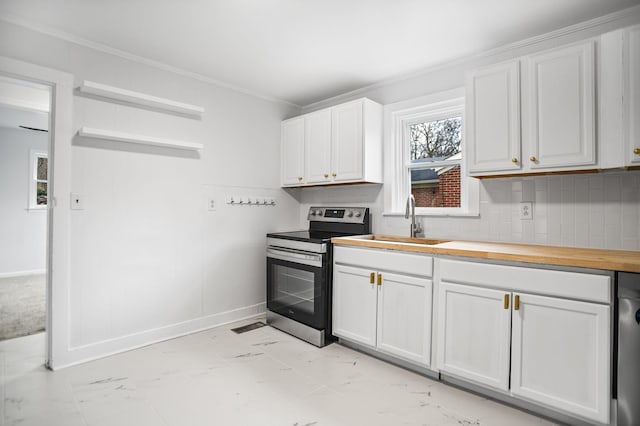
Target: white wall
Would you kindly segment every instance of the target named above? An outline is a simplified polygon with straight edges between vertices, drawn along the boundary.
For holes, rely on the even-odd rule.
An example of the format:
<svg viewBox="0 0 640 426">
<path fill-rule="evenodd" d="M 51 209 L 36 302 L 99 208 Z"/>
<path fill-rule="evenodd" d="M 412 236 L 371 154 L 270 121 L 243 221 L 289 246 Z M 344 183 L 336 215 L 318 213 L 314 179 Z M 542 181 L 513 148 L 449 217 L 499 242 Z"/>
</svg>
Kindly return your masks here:
<svg viewBox="0 0 640 426">
<path fill-rule="evenodd" d="M 480 217 L 421 217 L 428 237 L 531 243 L 570 246 L 640 250 L 640 171 L 626 171 L 562 176 L 516 177 L 480 181 Z M 363 96 L 385 104 L 393 103 L 464 86 L 464 72 L 475 67 L 516 57 L 562 44 L 600 35 L 612 30 L 640 22 L 640 9 L 635 8 L 617 19 L 594 22 L 577 31 L 560 31 L 553 38 L 541 37 L 516 44 L 510 48 L 500 48 L 486 54 L 464 59 L 413 77 L 384 83 L 308 106 L 302 109 L 307 112 Z M 385 186 L 350 186 L 331 188 L 312 188 L 301 190 L 301 217 L 310 205 L 351 204 L 371 207 L 374 232 L 405 235 L 409 233 L 409 222 L 401 216 L 383 216 Z M 520 221 L 518 208 L 521 201 L 532 201 L 534 205 L 534 220 Z M 604 158 L 612 155 L 612 145 L 619 141 L 602 139 L 598 142 L 602 148 L 599 154 Z"/>
<path fill-rule="evenodd" d="M 72 141 L 72 190 L 84 196 L 84 209 L 70 211 L 70 259 L 68 353 L 58 366 L 104 355 L 264 311 L 265 296 L 265 233 L 299 226 L 298 200 L 279 188 L 279 158 L 280 120 L 296 113 L 296 108 L 235 91 L 56 39 L 21 27 L 4 23 L 0 29 L 0 54 L 74 74 L 77 86 L 84 79 L 202 106 L 206 111 L 201 120 L 79 96 L 73 100 L 73 129 L 87 126 L 202 143 L 205 149 L 196 158 L 176 151 L 97 142 L 74 137 Z M 234 207 L 223 204 L 227 195 L 274 196 L 278 202 L 276 207 Z M 219 205 L 215 212 L 206 211 L 206 199 L 213 196 Z"/>
<path fill-rule="evenodd" d="M 48 133 L 0 127 L 0 276 L 11 276 L 32 273 L 41 273 L 45 272 L 46 250 L 46 210 L 29 210 L 30 164 L 30 151 L 33 149 L 46 152 L 48 148 Z"/>
</svg>

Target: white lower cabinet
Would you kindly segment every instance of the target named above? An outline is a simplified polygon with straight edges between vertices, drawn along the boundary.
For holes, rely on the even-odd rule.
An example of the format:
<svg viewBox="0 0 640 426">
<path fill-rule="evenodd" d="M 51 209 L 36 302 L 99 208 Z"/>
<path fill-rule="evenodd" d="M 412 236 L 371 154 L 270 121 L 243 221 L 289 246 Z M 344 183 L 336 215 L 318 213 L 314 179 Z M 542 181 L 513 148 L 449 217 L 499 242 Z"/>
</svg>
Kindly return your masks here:
<svg viewBox="0 0 640 426">
<path fill-rule="evenodd" d="M 512 347 L 511 392 L 519 396 L 605 423 L 609 420 L 610 389 L 609 379 L 610 375 L 609 356 L 610 351 L 609 328 L 610 311 L 608 306 L 591 303 L 525 294 L 519 294 L 519 309 L 513 311 L 512 326 Z"/>
<path fill-rule="evenodd" d="M 381 273 L 382 277 L 378 300 L 377 346 L 380 351 L 428 366 L 430 365 L 431 338 L 432 283 L 430 279 L 390 273 Z"/>
<path fill-rule="evenodd" d="M 512 396 L 567 413 L 606 424 L 610 421 L 611 323 L 610 296 L 611 276 L 509 266 L 491 265 L 460 261 L 435 259 L 440 263 L 440 279 L 438 283 L 437 354 L 436 367 L 442 372 L 502 391 Z M 544 296 L 531 294 L 546 289 L 553 294 Z M 569 293 L 586 301 L 569 300 Z M 536 280 L 545 280 L 537 285 Z"/>
<path fill-rule="evenodd" d="M 438 322 L 440 329 L 437 351 L 439 369 L 474 381 L 506 391 L 509 386 L 509 374 L 511 313 L 508 309 L 503 309 L 505 292 L 485 288 L 441 282 L 439 286 L 439 317 Z"/>
<path fill-rule="evenodd" d="M 408 254 L 383 250 L 334 247 L 333 293 L 333 334 L 341 339 L 360 344 L 395 357 L 427 367 L 431 365 L 432 283 L 431 277 L 432 265 L 432 257 Z"/>
<path fill-rule="evenodd" d="M 333 316 L 332 329 L 334 335 L 343 338 L 372 347 L 376 346 L 377 306 L 378 290 L 374 283 L 370 283 L 370 271 L 366 269 L 340 265 L 336 265 L 333 272 L 334 276 L 333 283 Z"/>
</svg>

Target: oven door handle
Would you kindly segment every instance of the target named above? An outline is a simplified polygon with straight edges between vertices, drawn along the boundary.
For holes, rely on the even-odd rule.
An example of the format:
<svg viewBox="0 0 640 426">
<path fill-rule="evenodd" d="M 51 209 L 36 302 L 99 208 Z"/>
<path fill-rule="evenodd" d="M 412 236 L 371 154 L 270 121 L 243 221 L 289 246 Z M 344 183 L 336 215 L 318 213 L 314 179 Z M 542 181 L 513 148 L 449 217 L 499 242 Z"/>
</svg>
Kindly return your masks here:
<svg viewBox="0 0 640 426">
<path fill-rule="evenodd" d="M 296 263 L 304 264 L 310 266 L 318 267 L 322 267 L 322 254 L 304 253 L 296 251 L 292 251 L 281 249 L 267 248 L 267 257 L 291 262 Z"/>
</svg>

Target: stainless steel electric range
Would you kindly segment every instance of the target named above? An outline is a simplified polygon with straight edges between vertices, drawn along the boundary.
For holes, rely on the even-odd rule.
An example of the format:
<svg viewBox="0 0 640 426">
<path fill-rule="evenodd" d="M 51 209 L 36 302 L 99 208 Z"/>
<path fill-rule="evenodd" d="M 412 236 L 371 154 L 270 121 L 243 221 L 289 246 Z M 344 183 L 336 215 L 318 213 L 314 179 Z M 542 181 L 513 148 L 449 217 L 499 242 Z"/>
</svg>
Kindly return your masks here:
<svg viewBox="0 0 640 426">
<path fill-rule="evenodd" d="M 309 230 L 267 234 L 267 323 L 272 326 L 302 339 L 317 346 L 321 347 L 335 340 L 331 333 L 332 271 L 332 237 L 369 234 L 371 230 L 368 207 L 310 207 L 307 217 L 309 224 Z"/>
</svg>

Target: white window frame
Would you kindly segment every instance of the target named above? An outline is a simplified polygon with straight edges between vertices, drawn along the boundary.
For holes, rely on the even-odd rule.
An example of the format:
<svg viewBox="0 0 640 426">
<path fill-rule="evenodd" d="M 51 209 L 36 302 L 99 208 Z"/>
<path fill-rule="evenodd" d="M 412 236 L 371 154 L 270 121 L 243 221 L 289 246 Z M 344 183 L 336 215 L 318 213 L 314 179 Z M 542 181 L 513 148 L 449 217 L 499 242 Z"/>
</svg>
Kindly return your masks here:
<svg viewBox="0 0 640 426">
<path fill-rule="evenodd" d="M 460 207 L 416 207 L 416 214 L 422 216 L 479 216 L 479 184 L 478 179 L 467 176 L 466 172 L 465 147 L 464 88 L 459 88 L 385 106 L 385 201 L 385 215 L 404 215 L 405 211 L 406 201 L 410 193 L 410 168 L 425 168 L 425 164 L 411 164 L 407 133 L 410 125 L 420 122 L 431 121 L 458 116 L 462 116 L 463 135 L 461 144 L 462 160 L 435 162 L 427 167 L 439 167 L 453 164 L 460 165 L 461 182 Z"/>
<path fill-rule="evenodd" d="M 30 150 L 29 195 L 29 210 L 46 210 L 49 204 L 41 205 L 37 205 L 37 183 L 39 182 L 37 178 L 37 163 L 39 158 L 47 158 L 48 162 L 48 155 L 47 151 L 37 150 Z M 49 199 L 49 188 L 48 181 L 49 176 L 47 176 L 47 202 Z M 47 167 L 47 172 L 49 168 Z"/>
</svg>

